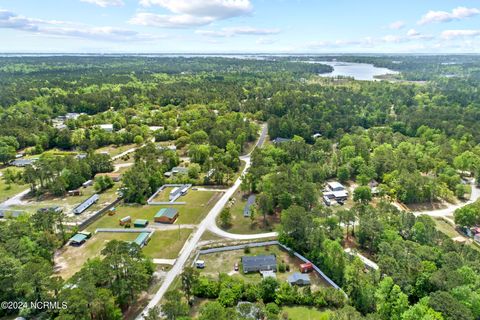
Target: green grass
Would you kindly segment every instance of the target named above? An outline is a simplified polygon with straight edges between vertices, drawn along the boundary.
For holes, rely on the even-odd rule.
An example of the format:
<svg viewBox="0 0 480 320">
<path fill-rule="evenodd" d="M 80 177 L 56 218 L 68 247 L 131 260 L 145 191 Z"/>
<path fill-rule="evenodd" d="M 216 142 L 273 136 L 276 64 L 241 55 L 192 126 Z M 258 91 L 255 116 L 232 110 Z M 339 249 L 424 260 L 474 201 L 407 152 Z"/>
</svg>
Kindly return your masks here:
<svg viewBox="0 0 480 320">
<path fill-rule="evenodd" d="M 234 275 L 239 277 L 248 283 L 257 283 L 261 281 L 262 277 L 260 273 L 254 273 L 244 274 L 242 270 L 241 261 L 241 257 L 247 255 L 251 256 L 256 255 L 262 255 L 275 254 L 277 258 L 277 265 L 283 261 L 286 264 L 290 265 L 290 271 L 284 273 L 278 272 L 276 273 L 278 281 L 286 281 L 289 275 L 295 272 L 299 272 L 299 266 L 302 262 L 300 260 L 286 252 L 278 246 L 275 245 L 267 247 L 263 247 L 251 248 L 249 253 L 245 255 L 244 250 L 239 250 L 220 252 L 203 255 L 201 255 L 199 259 L 204 260 L 206 267 L 199 272 L 217 279 L 218 274 L 223 273 Z M 327 286 L 326 282 L 317 274 L 313 272 L 309 274 L 312 282 L 312 289 L 319 287 L 323 287 Z M 238 263 L 240 268 L 239 272 L 234 272 L 234 263 Z"/>
<path fill-rule="evenodd" d="M 184 244 L 190 235 L 192 231 L 191 229 L 181 229 L 177 230 L 173 230 L 165 231 L 156 230 L 147 245 L 143 247 L 143 253 L 148 256 L 152 258 L 157 258 L 172 259 L 177 258 L 178 254 L 182 248 Z"/>
<path fill-rule="evenodd" d="M 120 154 L 124 152 L 137 146 L 136 144 L 129 144 L 127 145 L 117 146 L 111 145 L 100 148 L 95 151 L 96 153 L 107 152 L 111 156 L 115 156 Z"/>
<path fill-rule="evenodd" d="M 438 230 L 446 235 L 451 238 L 454 238 L 461 235 L 455 230 L 455 229 L 452 225 L 442 219 L 434 219 Z"/>
<path fill-rule="evenodd" d="M 122 205 L 118 207 L 114 216 L 105 215 L 88 227 L 88 231 L 93 231 L 98 228 L 115 228 L 119 227 L 119 219 L 129 215 L 132 219 L 132 221 L 136 219 L 146 219 L 151 223 L 153 223 L 154 215 L 162 208 L 173 207 L 179 209 L 179 217 L 175 223 L 178 224 L 198 224 L 205 216 L 215 203 L 219 194 L 218 192 L 195 191 L 190 190 L 186 196 L 180 198 L 180 201 L 185 201 L 188 203 L 184 205 Z"/>
<path fill-rule="evenodd" d="M 24 210 L 30 213 L 35 213 L 38 209 L 43 207 L 58 206 L 63 207 L 65 213 L 69 213 L 79 204 L 97 192 L 92 185 L 86 188 L 79 188 L 82 192 L 82 196 L 71 196 L 65 195 L 61 197 L 47 196 L 38 199 L 34 198 L 26 199 L 27 201 L 24 205 L 12 206 L 12 209 Z M 87 209 L 86 213 L 95 211 L 100 209 L 117 198 L 116 192 L 121 184 L 116 182 L 113 187 L 99 194 L 100 199 L 93 205 Z"/>
<path fill-rule="evenodd" d="M 138 233 L 96 233 L 82 245 L 78 247 L 70 246 L 66 246 L 61 249 L 61 253 L 55 260 L 57 266 L 62 266 L 58 274 L 65 279 L 69 278 L 81 269 L 81 268 L 88 259 L 94 258 L 100 256 L 100 253 L 108 241 L 114 240 L 133 241 L 138 235 Z"/>
<path fill-rule="evenodd" d="M 265 226 L 263 219 L 263 215 L 259 214 L 257 209 L 257 215 L 253 223 L 250 217 L 243 217 L 243 211 L 247 201 L 242 197 L 243 193 L 242 191 L 237 191 L 233 197 L 235 202 L 231 207 L 230 210 L 232 218 L 231 225 L 226 228 L 223 227 L 221 228 L 231 233 L 244 234 L 255 234 L 269 232 L 274 231 L 278 225 L 278 221 L 276 221 L 276 216 L 267 215 L 267 225 Z M 217 225 L 221 226 L 220 218 L 217 216 Z"/>
<path fill-rule="evenodd" d="M 296 306 L 294 307 L 283 307 L 281 314 L 284 315 L 284 314 L 289 316 L 284 318 L 291 320 L 328 320 L 331 313 L 318 310 L 318 309 L 301 306 Z"/>
<path fill-rule="evenodd" d="M 169 199 L 170 192 L 175 188 L 173 187 L 167 187 L 157 194 L 157 195 L 153 200 L 153 201 L 160 202 L 167 202 L 171 201 Z M 183 199 L 179 199 L 176 201 L 184 201 Z"/>
<path fill-rule="evenodd" d="M 0 202 L 2 202 L 29 188 L 29 184 L 21 184 L 15 183 L 8 185 L 6 184 L 4 178 L 3 180 L 3 176 L 1 176 L 0 179 Z M 10 167 L 9 168 L 17 172 L 18 171 L 22 171 L 24 170 L 20 168 Z M 4 169 L 0 169 L 0 172 L 3 174 L 7 168 L 2 168 Z"/>
</svg>

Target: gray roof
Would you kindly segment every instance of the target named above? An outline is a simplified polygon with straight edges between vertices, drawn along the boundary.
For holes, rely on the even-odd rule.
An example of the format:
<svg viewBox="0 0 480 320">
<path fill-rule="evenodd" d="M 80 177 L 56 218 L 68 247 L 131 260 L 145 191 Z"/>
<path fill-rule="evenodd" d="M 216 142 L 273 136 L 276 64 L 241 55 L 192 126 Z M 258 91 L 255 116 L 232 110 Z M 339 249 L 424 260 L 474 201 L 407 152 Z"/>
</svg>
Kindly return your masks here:
<svg viewBox="0 0 480 320">
<path fill-rule="evenodd" d="M 293 282 L 293 284 L 297 283 L 308 284 L 310 283 L 310 279 L 308 275 L 309 274 L 305 274 L 296 272 L 294 273 L 288 277 L 288 282 L 292 284 Z"/>
<path fill-rule="evenodd" d="M 244 216 L 247 217 L 251 215 L 251 206 L 255 203 L 256 197 L 257 196 L 253 194 L 248 197 L 247 202 L 244 208 L 243 213 Z"/>
<path fill-rule="evenodd" d="M 93 195 L 82 203 L 73 209 L 73 213 L 77 214 L 81 214 L 83 212 L 98 200 L 99 198 L 98 194 L 95 194 Z"/>
<path fill-rule="evenodd" d="M 243 256 L 242 259 L 242 263 L 244 272 L 260 271 L 267 270 L 271 270 L 276 269 L 276 257 L 273 255 L 259 255 L 257 256 Z"/>
<path fill-rule="evenodd" d="M 291 141 L 291 139 L 279 137 L 276 138 L 271 141 L 276 144 L 277 143 L 281 143 Z"/>
<path fill-rule="evenodd" d="M 39 160 L 36 158 L 33 158 L 29 159 L 19 159 L 13 160 L 10 164 L 14 166 L 23 166 L 32 165 L 35 161 Z"/>
</svg>

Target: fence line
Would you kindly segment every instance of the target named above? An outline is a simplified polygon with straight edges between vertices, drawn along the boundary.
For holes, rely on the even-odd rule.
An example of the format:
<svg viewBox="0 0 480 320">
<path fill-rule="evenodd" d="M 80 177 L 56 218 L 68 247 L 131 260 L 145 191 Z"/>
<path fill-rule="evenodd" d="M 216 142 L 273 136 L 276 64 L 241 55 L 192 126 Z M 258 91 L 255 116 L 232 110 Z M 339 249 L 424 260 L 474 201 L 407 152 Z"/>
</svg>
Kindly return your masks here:
<svg viewBox="0 0 480 320">
<path fill-rule="evenodd" d="M 308 259 L 298 253 L 294 251 L 290 248 L 282 244 L 279 241 L 275 240 L 274 241 L 258 242 L 229 246 L 213 248 L 201 250 L 198 252 L 193 263 L 193 265 L 200 255 L 205 254 L 228 251 L 239 250 L 243 249 L 246 247 L 260 247 L 273 245 L 277 245 L 284 249 L 285 251 L 293 253 L 293 255 L 305 263 L 311 263 L 315 271 L 322 277 L 334 288 L 341 291 L 348 298 L 345 292 L 332 280 L 318 267 Z"/>
<path fill-rule="evenodd" d="M 81 222 L 78 226 L 79 230 L 81 230 L 85 228 L 96 220 L 102 216 L 109 210 L 120 202 L 123 199 L 120 197 L 116 199 L 113 202 L 99 210 L 89 217 Z"/>
</svg>

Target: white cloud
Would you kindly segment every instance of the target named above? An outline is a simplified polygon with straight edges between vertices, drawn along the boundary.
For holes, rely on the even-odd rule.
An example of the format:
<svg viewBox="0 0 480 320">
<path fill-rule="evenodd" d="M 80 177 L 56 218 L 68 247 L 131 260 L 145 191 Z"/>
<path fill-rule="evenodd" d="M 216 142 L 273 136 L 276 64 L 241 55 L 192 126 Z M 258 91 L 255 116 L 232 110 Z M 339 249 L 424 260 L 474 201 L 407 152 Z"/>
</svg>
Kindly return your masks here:
<svg viewBox="0 0 480 320">
<path fill-rule="evenodd" d="M 278 29 L 264 29 L 244 26 L 242 27 L 236 27 L 224 28 L 220 30 L 196 30 L 195 33 L 200 35 L 212 37 L 230 37 L 238 35 L 270 35 L 277 34 L 281 31 Z"/>
<path fill-rule="evenodd" d="M 124 4 L 123 0 L 79 0 L 82 2 L 93 4 L 104 8 L 107 7 L 119 7 L 124 6 Z"/>
<path fill-rule="evenodd" d="M 250 0 L 140 0 L 140 4 L 145 7 L 159 6 L 168 10 L 172 14 L 157 14 L 146 12 L 137 13 L 129 22 L 133 24 L 148 26 L 172 28 L 181 28 L 207 25 L 213 22 L 250 14 L 253 9 Z"/>
<path fill-rule="evenodd" d="M 422 35 L 419 32 L 414 29 L 410 29 L 409 31 L 408 29 L 407 36 L 412 37 L 416 37 Z"/>
<path fill-rule="evenodd" d="M 392 23 L 388 26 L 391 29 L 397 30 L 401 29 L 405 27 L 405 22 L 403 21 L 396 21 Z"/>
<path fill-rule="evenodd" d="M 141 34 L 135 31 L 110 27 L 93 27 L 82 25 L 75 25 L 74 23 L 51 20 L 34 19 L 22 16 L 10 11 L 0 9 L 0 28 L 7 29 L 12 29 L 30 32 L 37 34 L 82 38 L 95 40 L 112 41 L 141 41 L 157 39 L 161 36 L 156 36 Z"/>
<path fill-rule="evenodd" d="M 463 38 L 480 36 L 480 30 L 473 30 L 465 29 L 463 30 L 446 30 L 442 32 L 442 38 L 447 39 Z"/>
<path fill-rule="evenodd" d="M 450 12 L 444 11 L 430 11 L 425 14 L 417 23 L 421 25 L 438 22 L 447 22 L 455 20 L 459 20 L 478 15 L 480 14 L 480 10 L 476 8 L 457 7 Z"/>
<path fill-rule="evenodd" d="M 137 25 L 157 27 L 164 28 L 184 28 L 207 25 L 216 20 L 210 17 L 197 17 L 189 15 L 169 15 L 157 14 L 145 12 L 138 13 L 129 20 L 129 24 Z"/>
</svg>

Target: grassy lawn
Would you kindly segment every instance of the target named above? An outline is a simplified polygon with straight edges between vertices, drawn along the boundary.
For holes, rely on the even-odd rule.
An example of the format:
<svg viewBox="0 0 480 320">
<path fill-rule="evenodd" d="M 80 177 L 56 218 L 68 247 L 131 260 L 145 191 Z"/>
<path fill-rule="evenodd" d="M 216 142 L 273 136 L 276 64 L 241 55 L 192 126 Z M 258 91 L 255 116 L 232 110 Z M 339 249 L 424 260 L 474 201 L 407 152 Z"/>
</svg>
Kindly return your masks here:
<svg viewBox="0 0 480 320">
<path fill-rule="evenodd" d="M 329 320 L 329 312 L 324 312 L 317 309 L 308 307 L 300 306 L 296 306 L 294 307 L 283 307 L 281 312 L 282 316 L 286 319 L 293 320 Z"/>
<path fill-rule="evenodd" d="M 226 239 L 224 238 L 219 236 L 207 230 L 208 231 L 205 231 L 200 239 L 200 241 L 217 240 Z"/>
<path fill-rule="evenodd" d="M 62 207 L 67 215 L 78 205 L 97 192 L 92 185 L 86 188 L 79 188 L 82 192 L 82 196 L 71 196 L 65 195 L 61 197 L 50 196 L 46 196 L 39 198 L 27 198 L 25 204 L 16 206 L 12 206 L 12 209 L 24 210 L 30 213 L 34 213 L 39 209 L 44 207 L 57 206 Z M 116 193 L 121 183 L 116 183 L 113 187 L 99 194 L 100 199 L 93 205 L 86 210 L 82 215 L 84 215 L 96 211 L 115 200 L 117 197 Z"/>
<path fill-rule="evenodd" d="M 219 196 L 219 192 L 214 192 L 196 191 L 190 190 L 186 196 L 180 198 L 188 203 L 184 205 L 173 205 L 173 207 L 179 209 L 179 217 L 175 223 L 178 224 L 196 224 L 201 221 L 215 203 Z M 172 207 L 171 205 L 122 205 L 118 207 L 114 216 L 105 215 L 88 227 L 88 230 L 93 231 L 98 228 L 115 228 L 119 227 L 119 219 L 129 215 L 132 219 L 132 221 L 136 219 L 148 219 L 152 224 L 155 215 L 161 208 Z"/>
<path fill-rule="evenodd" d="M 454 238 L 461 235 L 455 230 L 455 229 L 452 225 L 442 219 L 434 219 L 436 226 L 438 230 L 446 235 L 451 238 Z"/>
<path fill-rule="evenodd" d="M 132 241 L 139 235 L 136 233 L 97 233 L 90 238 L 82 245 L 78 247 L 70 246 L 64 246 L 55 258 L 56 265 L 59 269 L 59 275 L 66 280 L 79 271 L 85 262 L 89 259 L 100 256 L 100 253 L 108 241 L 115 240 Z"/>
<path fill-rule="evenodd" d="M 230 209 L 232 220 L 231 225 L 226 228 L 222 227 L 222 229 L 232 233 L 245 234 L 253 234 L 269 232 L 274 231 L 278 225 L 279 221 L 277 216 L 273 215 L 267 215 L 267 226 L 264 225 L 263 216 L 257 212 L 257 216 L 252 224 L 250 217 L 243 217 L 243 211 L 245 206 L 247 202 L 243 197 L 243 191 L 237 191 L 233 197 L 234 202 Z M 220 219 L 221 218 L 217 217 L 217 225 L 221 226 Z"/>
<path fill-rule="evenodd" d="M 20 184 L 16 183 L 8 185 L 4 181 L 3 177 L 0 177 L 0 202 L 2 202 L 29 188 L 29 184 Z M 10 167 L 12 170 L 17 171 L 23 171 L 23 169 L 18 168 Z M 2 173 L 7 169 L 6 168 L 0 169 L 0 173 L 4 174 Z"/>
<path fill-rule="evenodd" d="M 100 148 L 95 151 L 97 153 L 107 152 L 110 156 L 115 156 L 120 154 L 124 152 L 137 146 L 136 144 L 126 144 L 128 145 L 117 146 L 111 145 Z"/>
<path fill-rule="evenodd" d="M 182 248 L 184 244 L 190 235 L 192 231 L 191 229 L 180 229 L 178 230 L 174 230 L 164 231 L 156 230 L 150 240 L 148 244 L 142 249 L 144 253 L 148 256 L 152 258 L 157 258 L 172 259 L 177 258 L 178 254 Z"/>
<path fill-rule="evenodd" d="M 286 281 L 289 275 L 299 271 L 299 265 L 303 262 L 283 250 L 279 246 L 273 245 L 275 246 L 251 248 L 249 254 L 245 254 L 243 250 L 228 251 L 208 254 L 200 256 L 199 259 L 204 260 L 206 267 L 200 271 L 203 274 L 208 275 L 216 279 L 220 273 L 226 273 L 231 275 L 235 275 L 241 278 L 246 282 L 253 283 L 261 282 L 262 278 L 261 273 L 254 273 L 244 274 L 242 270 L 241 257 L 247 255 L 262 255 L 274 254 L 277 258 L 277 265 L 283 261 L 286 264 L 290 266 L 290 271 L 285 273 L 277 272 L 276 274 L 278 281 Z M 328 284 L 316 273 L 313 272 L 309 274 L 312 284 L 312 290 L 319 286 L 324 287 Z M 234 264 L 239 263 L 240 270 L 238 272 L 234 271 Z"/>
<path fill-rule="evenodd" d="M 168 202 L 170 193 L 174 188 L 175 187 L 167 187 L 157 194 L 157 195 L 153 200 L 153 201 L 160 202 Z M 181 199 L 183 200 L 178 199 L 177 201 L 181 201 L 182 202 L 184 201 L 182 197 Z"/>
</svg>

